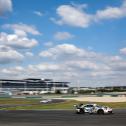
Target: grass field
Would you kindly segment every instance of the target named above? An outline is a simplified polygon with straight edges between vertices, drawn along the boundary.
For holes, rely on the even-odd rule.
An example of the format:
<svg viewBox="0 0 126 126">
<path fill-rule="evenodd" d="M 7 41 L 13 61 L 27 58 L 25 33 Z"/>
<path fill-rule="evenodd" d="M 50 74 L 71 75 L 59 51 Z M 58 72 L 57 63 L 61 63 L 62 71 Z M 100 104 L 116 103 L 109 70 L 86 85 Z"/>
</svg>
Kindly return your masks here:
<svg viewBox="0 0 126 126">
<path fill-rule="evenodd" d="M 51 109 L 71 109 L 75 108 L 73 106 L 76 104 L 80 103 L 80 102 L 72 100 L 68 100 L 64 102 L 60 103 L 59 103 L 43 104 L 39 103 L 40 99 L 23 99 L 17 98 L 19 99 L 11 98 L 0 98 L 0 110 L 36 110 Z M 98 104 L 111 107 L 114 108 L 126 108 L 126 102 L 110 103 L 105 103 L 101 102 L 103 103 L 98 102 L 97 104 Z M 87 104 L 89 102 L 82 102 L 83 104 Z"/>
<path fill-rule="evenodd" d="M 17 104 L 22 104 L 20 105 L 25 104 L 34 104 L 38 102 L 38 104 L 40 100 L 38 99 L 32 99 L 18 98 L 0 98 L 0 105 L 8 105 L 8 104 L 12 105 Z"/>
</svg>

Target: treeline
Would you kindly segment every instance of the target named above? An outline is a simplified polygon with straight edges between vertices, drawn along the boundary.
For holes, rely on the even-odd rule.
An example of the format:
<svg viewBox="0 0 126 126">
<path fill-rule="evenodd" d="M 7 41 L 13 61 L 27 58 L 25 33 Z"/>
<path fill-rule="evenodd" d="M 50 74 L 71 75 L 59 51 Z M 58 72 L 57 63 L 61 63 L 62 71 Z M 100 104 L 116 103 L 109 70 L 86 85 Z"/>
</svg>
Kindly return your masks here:
<svg viewBox="0 0 126 126">
<path fill-rule="evenodd" d="M 107 89 L 103 88 L 105 89 L 100 88 L 102 89 L 90 90 L 76 90 L 78 91 L 72 90 L 68 92 L 71 94 L 76 94 L 74 93 L 83 94 L 94 94 L 108 92 L 126 92 L 126 89 L 115 88 L 109 89 Z"/>
</svg>

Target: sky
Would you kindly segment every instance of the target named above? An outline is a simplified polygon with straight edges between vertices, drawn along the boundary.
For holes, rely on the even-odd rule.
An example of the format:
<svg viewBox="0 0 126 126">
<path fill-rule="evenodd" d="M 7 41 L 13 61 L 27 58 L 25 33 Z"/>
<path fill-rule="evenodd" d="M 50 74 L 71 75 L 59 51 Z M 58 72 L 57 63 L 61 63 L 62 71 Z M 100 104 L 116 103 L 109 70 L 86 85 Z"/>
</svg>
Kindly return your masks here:
<svg viewBox="0 0 126 126">
<path fill-rule="evenodd" d="M 13 79 L 36 78 L 48 78 L 53 79 L 56 81 L 66 81 L 71 82 L 69 86 L 81 86 L 85 87 L 92 86 L 90 87 L 103 86 L 111 86 L 126 85 L 126 0 L 59 0 L 0 0 L 0 72 L 0 79 Z"/>
</svg>

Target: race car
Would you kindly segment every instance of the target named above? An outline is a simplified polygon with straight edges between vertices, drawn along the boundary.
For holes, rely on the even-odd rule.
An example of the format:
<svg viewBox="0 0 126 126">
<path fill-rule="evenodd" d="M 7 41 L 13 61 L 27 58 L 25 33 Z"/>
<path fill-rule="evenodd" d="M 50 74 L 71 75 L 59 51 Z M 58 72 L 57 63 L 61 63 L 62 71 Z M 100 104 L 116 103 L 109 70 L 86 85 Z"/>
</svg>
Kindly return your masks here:
<svg viewBox="0 0 126 126">
<path fill-rule="evenodd" d="M 76 107 L 76 113 L 79 114 L 89 113 L 90 114 L 112 114 L 112 108 L 111 108 L 107 106 L 102 106 L 95 104 L 89 104 L 83 105 L 85 104 L 81 104 L 77 105 L 73 105 Z"/>
<path fill-rule="evenodd" d="M 39 102 L 41 103 L 46 103 L 44 104 L 48 103 L 51 103 L 52 101 L 52 99 L 44 99 Z"/>
</svg>

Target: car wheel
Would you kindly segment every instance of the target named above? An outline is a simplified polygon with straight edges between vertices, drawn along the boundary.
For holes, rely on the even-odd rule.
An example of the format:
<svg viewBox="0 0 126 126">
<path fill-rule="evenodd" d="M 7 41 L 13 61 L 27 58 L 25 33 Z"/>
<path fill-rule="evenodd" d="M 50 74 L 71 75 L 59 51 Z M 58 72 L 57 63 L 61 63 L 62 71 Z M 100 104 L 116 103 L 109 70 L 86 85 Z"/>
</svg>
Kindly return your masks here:
<svg viewBox="0 0 126 126">
<path fill-rule="evenodd" d="M 80 109 L 80 114 L 84 114 L 85 113 L 83 109 Z"/>
<path fill-rule="evenodd" d="M 76 114 L 80 114 L 81 113 L 76 111 Z"/>
<path fill-rule="evenodd" d="M 101 109 L 100 108 L 97 112 L 97 114 L 102 115 L 104 114 L 104 111 Z"/>
<path fill-rule="evenodd" d="M 91 115 L 94 113 L 89 113 Z"/>
<path fill-rule="evenodd" d="M 112 110 L 111 112 L 110 110 L 109 114 L 113 114 Z"/>
</svg>

